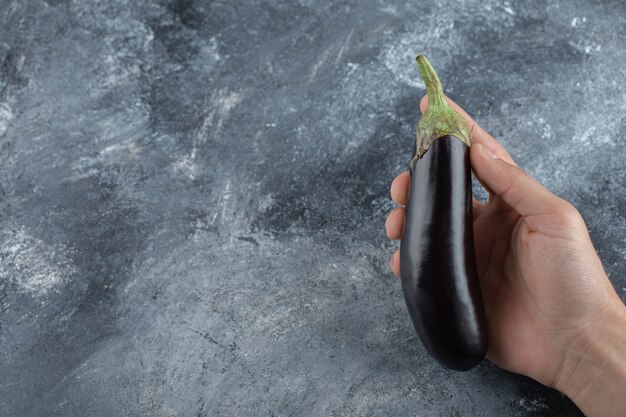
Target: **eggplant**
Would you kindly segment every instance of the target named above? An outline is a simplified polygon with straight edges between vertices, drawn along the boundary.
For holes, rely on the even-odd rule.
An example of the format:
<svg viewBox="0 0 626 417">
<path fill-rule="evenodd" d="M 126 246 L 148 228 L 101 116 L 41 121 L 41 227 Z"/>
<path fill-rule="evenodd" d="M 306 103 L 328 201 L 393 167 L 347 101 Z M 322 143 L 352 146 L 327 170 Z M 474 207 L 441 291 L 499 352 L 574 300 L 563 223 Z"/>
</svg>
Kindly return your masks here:
<svg viewBox="0 0 626 417">
<path fill-rule="evenodd" d="M 421 75 L 425 83 L 429 102 L 428 108 L 419 121 L 416 140 L 410 165 L 410 187 L 405 213 L 404 231 L 400 251 L 400 267 L 403 292 L 411 320 L 419 337 L 429 353 L 443 365 L 453 370 L 466 371 L 482 362 L 485 356 L 488 344 L 487 329 L 476 265 L 473 234 L 471 171 L 469 153 L 471 142 L 464 119 L 446 102 L 439 78 L 426 58 L 421 54 L 417 59 Z"/>
</svg>

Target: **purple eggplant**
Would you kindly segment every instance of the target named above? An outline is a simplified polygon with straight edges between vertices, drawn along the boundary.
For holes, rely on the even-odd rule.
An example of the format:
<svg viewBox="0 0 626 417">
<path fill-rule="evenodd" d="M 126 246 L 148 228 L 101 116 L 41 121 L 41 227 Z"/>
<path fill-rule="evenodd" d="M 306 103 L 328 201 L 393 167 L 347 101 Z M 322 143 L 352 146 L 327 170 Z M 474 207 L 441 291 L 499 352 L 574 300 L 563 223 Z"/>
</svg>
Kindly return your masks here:
<svg viewBox="0 0 626 417">
<path fill-rule="evenodd" d="M 410 170 L 411 179 L 400 251 L 400 264 L 403 292 L 411 320 L 422 342 L 431 355 L 448 368 L 456 370 L 467 370 L 481 363 L 487 351 L 487 329 L 474 252 L 471 176 L 469 155 L 470 139 L 464 119 L 448 105 L 444 97 L 440 81 L 427 59 L 421 54 L 417 59 L 421 75 L 425 82 L 429 103 L 428 108 L 420 120 Z"/>
</svg>

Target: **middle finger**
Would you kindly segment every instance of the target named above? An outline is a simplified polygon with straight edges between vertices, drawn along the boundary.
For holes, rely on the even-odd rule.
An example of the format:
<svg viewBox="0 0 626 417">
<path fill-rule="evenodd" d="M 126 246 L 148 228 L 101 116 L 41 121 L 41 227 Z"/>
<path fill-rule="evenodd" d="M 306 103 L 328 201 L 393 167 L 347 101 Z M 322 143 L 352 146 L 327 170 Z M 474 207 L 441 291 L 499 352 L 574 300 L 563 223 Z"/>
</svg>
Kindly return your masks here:
<svg viewBox="0 0 626 417">
<path fill-rule="evenodd" d="M 389 214 L 386 220 L 385 225 L 386 232 L 388 237 L 393 240 L 397 240 L 402 239 L 405 214 L 404 208 L 400 207 L 392 210 Z"/>
</svg>

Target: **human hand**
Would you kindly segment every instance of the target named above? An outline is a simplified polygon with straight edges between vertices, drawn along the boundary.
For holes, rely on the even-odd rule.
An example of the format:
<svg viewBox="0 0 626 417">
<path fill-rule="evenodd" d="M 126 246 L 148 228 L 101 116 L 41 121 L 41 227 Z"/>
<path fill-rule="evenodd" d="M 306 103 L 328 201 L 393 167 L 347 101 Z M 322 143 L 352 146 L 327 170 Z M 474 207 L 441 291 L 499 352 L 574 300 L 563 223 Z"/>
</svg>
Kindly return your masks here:
<svg viewBox="0 0 626 417">
<path fill-rule="evenodd" d="M 476 258 L 489 333 L 488 358 L 504 369 L 531 377 L 545 385 L 559 389 L 571 397 L 585 413 L 603 415 L 626 410 L 626 309 L 613 288 L 594 249 L 585 224 L 578 211 L 571 204 L 551 193 L 519 168 L 501 144 L 474 123 L 465 112 L 449 99 L 450 104 L 464 117 L 469 129 L 474 125 L 470 156 L 473 172 L 489 193 L 488 203 L 474 202 L 474 234 Z M 405 208 L 399 206 L 390 213 L 386 222 L 387 235 L 392 239 L 402 239 Z M 392 199 L 401 206 L 407 203 L 410 177 L 407 171 L 394 178 L 391 189 Z M 391 258 L 391 268 L 395 275 L 400 276 L 399 250 Z M 419 104 L 423 112 L 427 106 L 427 96 Z M 606 383 L 606 378 L 613 379 L 613 384 Z M 601 392 L 596 392 L 599 386 L 605 387 Z"/>
</svg>

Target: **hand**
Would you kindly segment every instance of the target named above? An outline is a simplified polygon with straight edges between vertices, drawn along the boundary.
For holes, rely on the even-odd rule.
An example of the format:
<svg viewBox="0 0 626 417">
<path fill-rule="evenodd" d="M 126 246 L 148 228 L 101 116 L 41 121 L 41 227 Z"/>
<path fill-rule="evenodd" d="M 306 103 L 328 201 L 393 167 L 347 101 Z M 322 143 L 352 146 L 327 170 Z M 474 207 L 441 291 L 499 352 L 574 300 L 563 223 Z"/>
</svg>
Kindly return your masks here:
<svg viewBox="0 0 626 417">
<path fill-rule="evenodd" d="M 578 211 L 571 204 L 551 193 L 519 168 L 501 144 L 474 123 L 468 115 L 453 102 L 448 101 L 465 118 L 469 129 L 474 125 L 470 158 L 475 176 L 489 193 L 489 201 L 485 204 L 474 201 L 474 228 L 476 259 L 489 333 L 488 358 L 502 368 L 531 377 L 545 385 L 559 389 L 571 397 L 584 412 L 606 415 L 626 410 L 626 309 L 613 288 L 594 249 L 585 224 Z M 608 372 L 597 369 L 600 362 L 618 372 L 599 398 L 584 372 L 601 377 Z M 406 205 L 410 178 L 408 172 L 403 172 L 394 179 L 391 189 L 392 200 L 401 205 Z M 399 206 L 390 213 L 386 222 L 387 235 L 392 239 L 402 239 L 404 208 Z M 391 268 L 395 275 L 400 275 L 399 250 L 391 258 Z M 425 96 L 419 106 L 424 112 L 428 102 Z M 609 353 L 618 365 L 604 361 Z M 613 393 L 614 398 L 602 397 Z"/>
</svg>

